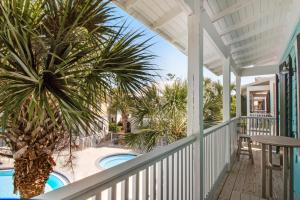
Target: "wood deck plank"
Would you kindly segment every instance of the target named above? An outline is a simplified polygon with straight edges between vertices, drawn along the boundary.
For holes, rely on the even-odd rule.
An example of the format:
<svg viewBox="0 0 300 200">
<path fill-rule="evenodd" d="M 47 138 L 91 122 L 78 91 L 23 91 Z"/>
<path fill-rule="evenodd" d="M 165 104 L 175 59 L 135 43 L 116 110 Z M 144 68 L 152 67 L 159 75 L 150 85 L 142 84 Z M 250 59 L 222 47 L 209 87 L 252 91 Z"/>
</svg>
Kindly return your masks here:
<svg viewBox="0 0 300 200">
<path fill-rule="evenodd" d="M 240 200 L 241 198 L 241 193 L 236 191 L 233 191 L 231 195 L 231 196 L 230 200 Z"/>
<path fill-rule="evenodd" d="M 223 185 L 220 190 L 218 194 L 214 195 L 216 200 L 235 200 L 240 198 L 242 200 L 258 200 L 262 199 L 261 196 L 261 180 L 260 155 L 261 151 L 256 149 L 253 153 L 254 155 L 254 165 L 251 164 L 251 162 L 248 158 L 248 156 L 241 156 L 240 161 L 236 161 L 233 165 L 232 169 L 222 181 Z M 272 200 L 282 200 L 282 193 L 283 189 L 281 171 L 273 171 L 273 196 Z M 273 156 L 273 161 L 278 163 L 278 156 Z M 267 197 L 269 192 L 267 191 Z"/>
</svg>

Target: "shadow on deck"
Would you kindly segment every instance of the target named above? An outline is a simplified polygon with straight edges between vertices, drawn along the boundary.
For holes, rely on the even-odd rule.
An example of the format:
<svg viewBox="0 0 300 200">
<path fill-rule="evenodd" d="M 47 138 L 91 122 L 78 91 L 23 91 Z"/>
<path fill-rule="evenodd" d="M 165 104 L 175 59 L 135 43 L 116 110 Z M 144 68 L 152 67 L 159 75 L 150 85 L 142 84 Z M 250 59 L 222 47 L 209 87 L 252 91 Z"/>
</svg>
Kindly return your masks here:
<svg viewBox="0 0 300 200">
<path fill-rule="evenodd" d="M 261 168 L 260 164 L 261 150 L 257 149 L 253 149 L 254 161 L 254 165 L 252 165 L 247 155 L 241 155 L 240 161 L 236 161 L 233 165 L 231 171 L 227 173 L 223 179 L 220 183 L 218 188 L 215 193 L 213 199 L 216 200 L 258 200 L 262 199 L 261 196 Z M 283 180 L 281 171 L 277 171 L 273 170 L 273 197 L 268 199 L 280 200 L 282 197 L 283 186 L 282 184 Z M 273 155 L 273 163 L 279 164 L 279 156 L 274 154 Z M 269 196 L 268 188 L 267 184 L 267 196 Z M 267 175 L 268 178 L 268 172 Z"/>
</svg>

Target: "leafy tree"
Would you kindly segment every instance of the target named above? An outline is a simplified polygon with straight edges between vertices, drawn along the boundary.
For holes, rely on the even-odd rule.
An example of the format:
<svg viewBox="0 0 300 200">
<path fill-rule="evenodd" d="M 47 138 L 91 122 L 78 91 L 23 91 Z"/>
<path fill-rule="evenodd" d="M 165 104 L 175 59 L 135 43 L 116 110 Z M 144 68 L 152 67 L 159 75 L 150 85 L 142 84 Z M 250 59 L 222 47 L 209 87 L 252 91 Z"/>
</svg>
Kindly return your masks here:
<svg viewBox="0 0 300 200">
<path fill-rule="evenodd" d="M 38 195 L 44 191 L 45 184 L 54 165 L 53 154 L 57 151 L 65 147 L 66 140 L 71 141 L 73 137 L 87 132 L 92 133 L 97 129 L 102 113 L 101 104 L 111 93 L 111 89 L 116 87 L 133 96 L 141 92 L 145 85 L 153 81 L 153 66 L 151 62 L 153 56 L 147 50 L 149 42 L 142 39 L 143 33 L 127 31 L 124 25 L 118 26 L 113 25 L 116 19 L 113 13 L 113 8 L 109 5 L 109 1 L 99 0 L 1 0 L 0 5 L 0 111 L 1 124 L 5 131 L 1 135 L 9 145 L 13 155 L 15 168 L 14 181 L 15 192 L 19 191 L 22 198 L 28 198 Z"/>
</svg>

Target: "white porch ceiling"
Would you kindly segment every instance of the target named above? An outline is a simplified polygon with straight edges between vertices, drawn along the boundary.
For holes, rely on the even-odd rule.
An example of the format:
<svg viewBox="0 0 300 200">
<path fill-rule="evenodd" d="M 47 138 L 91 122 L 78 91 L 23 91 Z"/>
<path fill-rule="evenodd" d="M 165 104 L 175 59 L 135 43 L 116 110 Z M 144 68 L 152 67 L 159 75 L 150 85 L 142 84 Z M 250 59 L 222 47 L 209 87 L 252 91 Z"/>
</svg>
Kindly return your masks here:
<svg viewBox="0 0 300 200">
<path fill-rule="evenodd" d="M 279 62 L 288 42 L 290 36 L 299 18 L 299 14 L 300 0 L 204 0 L 204 7 L 212 23 L 217 31 L 218 37 L 222 39 L 223 44 L 228 48 L 228 53 L 234 61 L 237 70 L 242 70 L 245 66 L 253 65 L 261 67 L 273 65 L 276 66 Z M 184 53 L 187 54 L 188 35 L 187 28 L 187 16 L 189 14 L 183 5 L 184 0 L 113 0 L 113 2 L 173 44 Z M 213 72 L 218 75 L 222 74 L 222 63 L 224 58 L 222 52 L 215 43 L 213 36 L 204 31 L 204 65 Z"/>
</svg>

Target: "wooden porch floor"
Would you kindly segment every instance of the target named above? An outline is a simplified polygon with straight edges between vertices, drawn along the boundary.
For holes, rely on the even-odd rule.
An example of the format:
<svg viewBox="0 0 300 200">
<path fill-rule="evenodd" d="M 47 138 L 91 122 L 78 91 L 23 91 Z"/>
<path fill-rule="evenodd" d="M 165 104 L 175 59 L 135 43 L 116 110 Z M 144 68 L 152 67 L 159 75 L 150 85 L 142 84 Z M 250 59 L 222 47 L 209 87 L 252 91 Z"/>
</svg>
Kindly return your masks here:
<svg viewBox="0 0 300 200">
<path fill-rule="evenodd" d="M 253 149 L 254 159 L 254 165 L 252 165 L 247 155 L 241 155 L 240 161 L 236 161 L 232 167 L 232 170 L 228 173 L 225 176 L 219 185 L 213 198 L 215 200 L 261 200 L 261 170 L 260 163 L 261 151 L 258 149 Z M 283 181 L 281 171 L 277 171 L 273 170 L 273 198 L 269 198 L 267 199 L 281 200 L 282 198 L 283 185 L 282 184 Z M 279 158 L 273 154 L 273 163 L 279 163 Z M 269 193 L 267 184 L 267 197 Z M 268 172 L 267 174 L 267 181 L 268 179 Z"/>
</svg>

